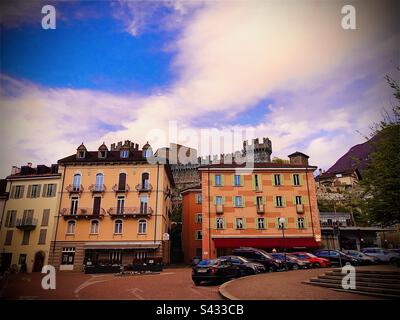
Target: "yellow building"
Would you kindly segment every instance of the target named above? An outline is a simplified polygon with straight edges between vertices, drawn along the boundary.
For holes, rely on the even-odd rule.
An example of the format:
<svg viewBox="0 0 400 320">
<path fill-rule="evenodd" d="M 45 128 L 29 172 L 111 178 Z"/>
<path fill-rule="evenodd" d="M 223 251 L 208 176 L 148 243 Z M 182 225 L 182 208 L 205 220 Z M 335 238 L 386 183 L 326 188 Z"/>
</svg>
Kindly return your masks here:
<svg viewBox="0 0 400 320">
<path fill-rule="evenodd" d="M 112 144 L 110 151 L 103 143 L 97 151 L 88 151 L 83 144 L 77 148 L 77 153 L 58 161 L 63 178 L 59 211 L 51 253 L 51 264 L 62 270 L 82 271 L 84 264 L 103 266 L 124 265 L 151 260 L 161 260 L 165 263 L 169 263 L 169 243 L 167 235 L 169 231 L 169 218 L 171 211 L 171 189 L 174 183 L 169 165 L 148 162 L 152 155 L 150 146 L 146 144 L 141 151 L 138 145 L 128 141 Z"/>
<path fill-rule="evenodd" d="M 10 267 L 17 266 L 20 271 L 25 271 L 30 272 L 34 271 L 41 272 L 42 266 L 48 263 L 50 245 L 58 203 L 58 192 L 60 189 L 60 179 L 61 175 L 58 172 L 58 165 L 53 165 L 50 167 L 39 165 L 34 169 L 30 163 L 20 168 L 13 167 L 13 171 L 11 175 L 6 178 L 7 182 L 6 190 L 8 197 L 2 212 L 0 235 L 1 271 L 6 270 Z"/>
</svg>

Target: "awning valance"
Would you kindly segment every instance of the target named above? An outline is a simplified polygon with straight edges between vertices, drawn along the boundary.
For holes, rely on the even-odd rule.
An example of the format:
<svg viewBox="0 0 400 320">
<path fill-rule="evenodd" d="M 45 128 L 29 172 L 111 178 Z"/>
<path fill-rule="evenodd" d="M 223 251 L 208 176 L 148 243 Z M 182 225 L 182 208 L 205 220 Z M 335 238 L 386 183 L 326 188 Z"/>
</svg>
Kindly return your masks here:
<svg viewBox="0 0 400 320">
<path fill-rule="evenodd" d="M 245 247 L 268 248 L 272 248 L 276 247 L 283 248 L 296 248 L 319 247 L 319 243 L 312 237 L 306 238 L 249 238 L 214 238 L 213 240 L 216 248 L 230 248 Z"/>
<path fill-rule="evenodd" d="M 99 249 L 97 250 L 106 249 L 156 249 L 160 246 L 160 242 L 98 242 L 94 243 L 85 243 L 84 245 L 84 249 Z"/>
</svg>

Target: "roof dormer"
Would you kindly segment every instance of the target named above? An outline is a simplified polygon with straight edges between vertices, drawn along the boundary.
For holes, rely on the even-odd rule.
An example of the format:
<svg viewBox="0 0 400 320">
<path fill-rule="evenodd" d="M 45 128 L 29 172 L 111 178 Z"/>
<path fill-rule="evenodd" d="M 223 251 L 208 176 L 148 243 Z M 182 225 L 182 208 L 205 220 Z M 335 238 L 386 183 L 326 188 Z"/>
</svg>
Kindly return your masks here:
<svg viewBox="0 0 400 320">
<path fill-rule="evenodd" d="M 153 154 L 152 149 L 149 143 L 148 142 L 142 147 L 143 153 L 143 157 L 147 158 L 152 156 Z"/>
<path fill-rule="evenodd" d="M 105 159 L 107 156 L 108 149 L 104 142 L 103 143 L 98 149 L 98 158 L 101 159 Z"/>
<path fill-rule="evenodd" d="M 77 159 L 83 159 L 87 156 L 86 155 L 87 150 L 85 146 L 82 141 L 80 146 L 77 149 L 77 153 L 76 155 Z"/>
</svg>

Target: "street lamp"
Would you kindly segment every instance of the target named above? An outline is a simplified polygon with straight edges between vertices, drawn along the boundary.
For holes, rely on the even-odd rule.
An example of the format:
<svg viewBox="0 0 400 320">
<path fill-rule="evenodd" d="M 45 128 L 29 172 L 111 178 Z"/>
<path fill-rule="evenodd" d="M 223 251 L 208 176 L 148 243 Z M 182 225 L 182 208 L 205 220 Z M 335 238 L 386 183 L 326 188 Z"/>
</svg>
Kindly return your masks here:
<svg viewBox="0 0 400 320">
<path fill-rule="evenodd" d="M 285 219 L 284 217 L 280 217 L 279 220 L 279 224 L 282 230 L 282 242 L 284 245 L 285 237 L 284 231 L 285 227 Z M 287 264 L 286 253 L 286 249 L 287 248 L 283 247 L 284 253 L 284 259 L 285 269 L 287 269 Z"/>
</svg>

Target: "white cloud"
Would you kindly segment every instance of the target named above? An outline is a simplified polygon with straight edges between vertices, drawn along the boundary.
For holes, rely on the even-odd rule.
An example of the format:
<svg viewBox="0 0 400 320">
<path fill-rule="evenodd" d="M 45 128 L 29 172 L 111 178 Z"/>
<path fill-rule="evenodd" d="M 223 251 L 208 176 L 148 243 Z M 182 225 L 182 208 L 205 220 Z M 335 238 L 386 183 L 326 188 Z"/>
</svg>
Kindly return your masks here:
<svg viewBox="0 0 400 320">
<path fill-rule="evenodd" d="M 399 35 L 391 31 L 395 20 L 395 13 L 382 8 L 387 4 L 355 2 L 357 13 L 357 31 L 346 31 L 340 28 L 341 4 L 331 2 L 283 3 L 259 1 L 245 2 L 209 2 L 193 11 L 181 2 L 175 5 L 174 13 L 180 16 L 191 14 L 191 18 L 179 20 L 182 31 L 176 43 L 167 45 L 177 51 L 173 65 L 177 79 L 164 91 L 147 96 L 108 94 L 91 90 L 50 89 L 8 79 L 8 83 L 13 81 L 16 94 L 2 97 L 2 114 L 7 123 L 0 128 L 2 143 L 8 151 L 0 155 L 3 176 L 12 164 L 30 161 L 52 162 L 71 153 L 82 140 L 93 149 L 103 141 L 109 143 L 125 139 L 145 143 L 150 128 L 166 129 L 170 120 L 177 120 L 183 128 L 190 128 L 190 121 L 213 112 L 223 112 L 231 117 L 269 97 L 274 100 L 267 115 L 260 115 L 261 123 L 253 126 L 257 135 L 271 137 L 275 156 L 285 156 L 297 149 L 310 153 L 312 163 L 328 168 L 353 144 L 363 142 L 356 130 L 366 131 L 379 114 L 379 109 L 387 104 L 389 95 L 383 75 L 393 69 Z M 135 2 L 128 2 L 126 15 L 120 18 L 133 24 L 129 32 L 135 35 L 146 30 L 148 12 L 141 12 L 139 18 L 130 15 Z M 113 130 L 107 133 L 101 130 L 100 122 L 124 127 L 120 130 Z M 369 83 L 362 85 L 353 84 L 357 80 L 362 81 L 369 78 Z M 232 127 L 220 126 L 228 131 Z M 362 92 L 360 88 L 369 88 Z"/>
</svg>

